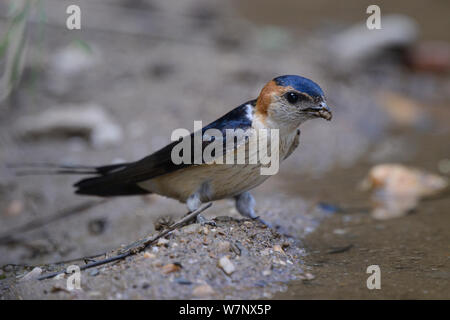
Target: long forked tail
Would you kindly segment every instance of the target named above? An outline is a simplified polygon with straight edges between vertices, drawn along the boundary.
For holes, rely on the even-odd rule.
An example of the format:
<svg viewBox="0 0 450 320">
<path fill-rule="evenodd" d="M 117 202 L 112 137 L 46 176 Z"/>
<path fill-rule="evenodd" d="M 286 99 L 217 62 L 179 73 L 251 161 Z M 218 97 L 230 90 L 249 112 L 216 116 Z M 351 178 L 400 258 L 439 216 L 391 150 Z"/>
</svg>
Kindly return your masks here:
<svg viewBox="0 0 450 320">
<path fill-rule="evenodd" d="M 87 175 L 91 174 L 96 175 L 104 175 L 109 173 L 115 170 L 120 169 L 126 167 L 128 163 L 115 164 L 96 167 L 94 166 L 75 165 L 71 165 L 48 163 L 20 163 L 16 164 L 8 164 L 7 167 L 16 170 L 15 172 L 17 176 L 35 175 L 64 174 L 68 174 Z"/>
<path fill-rule="evenodd" d="M 64 165 L 49 163 L 22 163 L 20 164 L 11 164 L 6 167 L 8 167 L 16 170 L 16 175 L 20 176 L 35 175 L 67 174 L 84 175 L 92 175 L 93 177 L 83 179 L 74 184 L 76 194 L 85 195 L 91 195 L 104 197 L 146 194 L 150 193 L 149 191 L 142 189 L 135 184 L 119 183 L 111 184 L 107 182 L 110 175 L 127 167 L 131 163 L 125 163 L 101 166 Z"/>
</svg>

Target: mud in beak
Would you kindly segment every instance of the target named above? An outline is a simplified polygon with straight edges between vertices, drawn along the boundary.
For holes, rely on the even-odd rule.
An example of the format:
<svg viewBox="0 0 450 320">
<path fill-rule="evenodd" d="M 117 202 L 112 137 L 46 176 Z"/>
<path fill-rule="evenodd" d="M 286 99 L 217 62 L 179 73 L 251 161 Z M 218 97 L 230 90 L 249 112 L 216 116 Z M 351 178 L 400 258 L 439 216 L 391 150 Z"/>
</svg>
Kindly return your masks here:
<svg viewBox="0 0 450 320">
<path fill-rule="evenodd" d="M 330 109 L 326 103 L 322 101 L 318 107 L 310 108 L 306 109 L 305 111 L 317 117 L 323 118 L 329 121 L 332 119 L 332 113 Z"/>
</svg>

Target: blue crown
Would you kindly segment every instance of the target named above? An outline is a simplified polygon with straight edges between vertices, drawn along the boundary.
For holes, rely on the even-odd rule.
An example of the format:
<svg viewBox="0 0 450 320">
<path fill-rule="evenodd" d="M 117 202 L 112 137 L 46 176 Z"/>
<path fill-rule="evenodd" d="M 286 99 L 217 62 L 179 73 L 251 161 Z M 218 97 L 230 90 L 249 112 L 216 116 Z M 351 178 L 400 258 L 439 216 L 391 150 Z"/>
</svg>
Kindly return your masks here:
<svg viewBox="0 0 450 320">
<path fill-rule="evenodd" d="M 282 86 L 290 86 L 299 91 L 299 92 L 303 92 L 309 95 L 314 98 L 322 97 L 325 95 L 319 85 L 314 82 L 313 81 L 303 77 L 295 75 L 283 75 L 273 79 L 277 85 Z"/>
</svg>

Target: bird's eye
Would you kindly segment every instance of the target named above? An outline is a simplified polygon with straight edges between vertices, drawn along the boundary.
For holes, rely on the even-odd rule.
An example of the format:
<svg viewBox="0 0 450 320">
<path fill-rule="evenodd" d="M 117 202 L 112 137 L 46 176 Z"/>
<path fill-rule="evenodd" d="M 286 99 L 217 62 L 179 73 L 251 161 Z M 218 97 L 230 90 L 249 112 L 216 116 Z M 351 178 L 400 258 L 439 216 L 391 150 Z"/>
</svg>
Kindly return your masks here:
<svg viewBox="0 0 450 320">
<path fill-rule="evenodd" d="M 299 97 L 297 93 L 293 92 L 287 92 L 285 96 L 289 103 L 294 104 L 298 101 Z"/>
</svg>

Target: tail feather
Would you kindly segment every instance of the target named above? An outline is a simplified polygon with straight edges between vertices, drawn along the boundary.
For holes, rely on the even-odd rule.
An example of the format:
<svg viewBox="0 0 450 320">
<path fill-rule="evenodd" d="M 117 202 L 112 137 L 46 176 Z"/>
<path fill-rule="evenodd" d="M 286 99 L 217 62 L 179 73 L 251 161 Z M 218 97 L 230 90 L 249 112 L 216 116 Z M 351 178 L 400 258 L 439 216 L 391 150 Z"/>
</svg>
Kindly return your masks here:
<svg viewBox="0 0 450 320">
<path fill-rule="evenodd" d="M 64 165 L 49 163 L 22 163 L 8 165 L 9 168 L 20 169 L 16 171 L 16 175 L 20 176 L 31 175 L 66 174 L 87 175 L 95 175 L 94 177 L 86 178 L 81 180 L 74 184 L 76 194 L 85 195 L 94 195 L 103 197 L 131 195 L 148 194 L 150 192 L 141 188 L 135 184 L 116 184 L 112 185 L 107 182 L 107 176 L 111 174 L 127 167 L 131 163 L 124 163 L 109 165 L 94 167 L 96 166 L 72 165 Z"/>
</svg>

